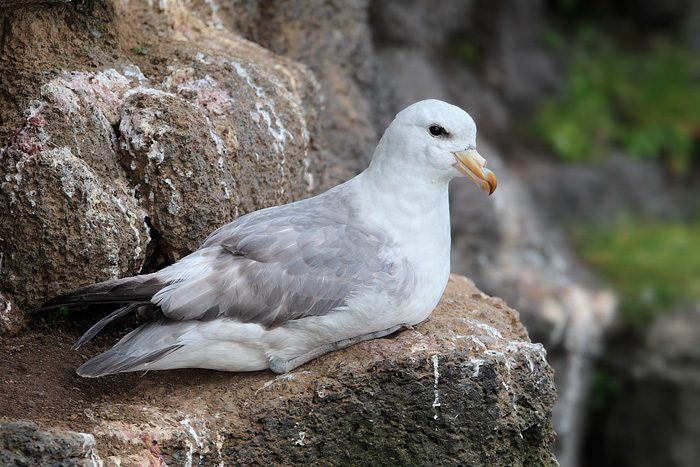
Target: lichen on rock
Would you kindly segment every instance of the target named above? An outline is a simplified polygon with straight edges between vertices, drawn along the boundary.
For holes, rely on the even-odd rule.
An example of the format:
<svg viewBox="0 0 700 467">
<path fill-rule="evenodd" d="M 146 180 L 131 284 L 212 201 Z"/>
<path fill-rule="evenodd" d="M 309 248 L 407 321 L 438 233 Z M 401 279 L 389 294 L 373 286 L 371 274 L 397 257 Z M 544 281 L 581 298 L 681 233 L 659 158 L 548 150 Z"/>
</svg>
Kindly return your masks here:
<svg viewBox="0 0 700 467">
<path fill-rule="evenodd" d="M 107 181 L 98 175 L 86 161 L 76 156 L 68 146 L 51 149 L 44 149 L 32 154 L 9 149 L 4 151 L 2 161 L 5 178 L 0 184 L 0 212 L 5 220 L 0 227 L 0 243 L 3 253 L 3 266 L 0 272 L 0 284 L 14 299 L 20 309 L 30 310 L 41 302 L 46 295 L 97 280 L 114 278 L 138 272 L 144 260 L 149 236 L 144 220 L 145 214 L 123 184 L 116 180 Z"/>
<path fill-rule="evenodd" d="M 181 258 L 198 247 L 212 230 L 247 212 L 304 198 L 315 193 L 323 172 L 311 134 L 317 126 L 319 101 L 315 80 L 305 67 L 280 57 L 224 31 L 213 32 L 179 10 L 172 20 L 183 27 L 193 28 L 186 41 L 163 40 L 161 54 L 167 65 L 149 68 L 148 77 L 132 62 L 115 54 L 111 66 L 89 71 L 78 61 L 74 70 L 63 58 L 55 58 L 64 68 L 36 79 L 32 98 L 24 104 L 19 122 L 0 151 L 0 218 L 9 219 L 0 226 L 0 251 L 5 257 L 0 273 L 0 287 L 8 303 L 16 303 L 0 323 L 0 330 L 18 329 L 24 314 L 54 294 L 96 281 L 136 274 L 146 264 L 155 267 Z M 69 15 L 94 14 L 89 4 L 85 13 L 60 11 Z M 145 5 L 131 5 L 130 15 Z M 129 29 L 126 21 L 116 28 Z M 115 14 L 109 8 L 100 14 Z"/>
</svg>

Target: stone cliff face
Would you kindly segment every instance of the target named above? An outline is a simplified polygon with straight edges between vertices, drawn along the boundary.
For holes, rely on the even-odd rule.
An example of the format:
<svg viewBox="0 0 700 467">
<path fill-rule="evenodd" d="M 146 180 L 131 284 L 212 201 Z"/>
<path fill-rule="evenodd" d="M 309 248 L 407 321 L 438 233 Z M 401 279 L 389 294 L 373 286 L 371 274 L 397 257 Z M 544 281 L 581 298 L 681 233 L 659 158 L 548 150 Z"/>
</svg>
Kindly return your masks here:
<svg viewBox="0 0 700 467">
<path fill-rule="evenodd" d="M 234 375 L 195 370 L 82 381 L 72 373 L 86 355 L 67 351 L 81 324 L 72 316 L 67 327 L 59 315 L 39 323 L 26 313 L 51 296 L 87 283 L 154 270 L 191 252 L 212 230 L 246 212 L 311 196 L 349 177 L 366 166 L 392 105 L 391 88 L 373 58 L 368 2 L 280 2 L 235 1 L 228 4 L 177 2 L 43 2 L 0 0 L 0 67 L 0 313 L 2 394 L 12 394 L 0 406 L 0 461 L 41 465 L 54 462 L 83 465 L 196 465 L 306 462 L 313 465 L 375 463 L 401 465 L 420 464 L 557 465 L 549 450 L 553 437 L 550 420 L 554 396 L 552 374 L 541 347 L 531 344 L 514 311 L 477 291 L 469 281 L 454 277 L 439 309 L 430 321 L 397 336 L 352 347 L 277 378 L 269 373 Z M 86 348 L 92 355 L 115 341 L 108 334 Z M 474 219 L 494 219 L 486 207 Z"/>
<path fill-rule="evenodd" d="M 5 80 L 23 99 L 8 96 L 3 107 L 15 105 L 17 114 L 4 119 L 0 190 L 0 273 L 1 299 L 6 311 L 1 322 L 5 330 L 17 329 L 25 313 L 49 296 L 83 284 L 138 273 L 148 260 L 155 267 L 177 259 L 194 250 L 213 229 L 247 212 L 316 195 L 325 170 L 312 135 L 318 133 L 319 87 L 308 69 L 224 31 L 213 31 L 179 5 L 163 16 L 170 20 L 168 33 L 150 34 L 143 20 L 160 18 L 156 10 L 147 15 L 137 2 L 124 5 L 87 4 L 84 11 L 69 4 L 31 5 L 6 13 L 13 26 L 5 34 L 4 52 Z M 71 63 L 65 55 L 104 52 L 106 37 L 128 43 L 99 63 Z M 49 46 L 35 41 L 34 31 L 50 28 L 79 37 L 93 37 L 93 44 L 70 42 L 58 35 Z M 112 20 L 91 25 L 101 13 Z M 37 10 L 37 15 L 22 16 L 22 10 Z M 134 37 L 139 22 L 146 33 Z M 36 62 L 26 61 L 27 56 L 37 55 Z M 139 58 L 147 77 L 135 63 Z M 110 28 L 103 34 L 96 27 Z"/>
</svg>

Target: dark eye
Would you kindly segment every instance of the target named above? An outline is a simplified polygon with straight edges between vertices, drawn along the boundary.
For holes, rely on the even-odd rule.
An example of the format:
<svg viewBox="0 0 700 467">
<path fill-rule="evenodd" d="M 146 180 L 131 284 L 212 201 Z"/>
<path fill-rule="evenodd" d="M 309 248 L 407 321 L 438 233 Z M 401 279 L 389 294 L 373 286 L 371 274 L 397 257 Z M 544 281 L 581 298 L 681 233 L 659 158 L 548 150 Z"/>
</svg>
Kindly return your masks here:
<svg viewBox="0 0 700 467">
<path fill-rule="evenodd" d="M 438 125 L 431 125 L 428 129 L 429 133 L 434 137 L 445 136 L 449 134 L 444 128 Z"/>
</svg>

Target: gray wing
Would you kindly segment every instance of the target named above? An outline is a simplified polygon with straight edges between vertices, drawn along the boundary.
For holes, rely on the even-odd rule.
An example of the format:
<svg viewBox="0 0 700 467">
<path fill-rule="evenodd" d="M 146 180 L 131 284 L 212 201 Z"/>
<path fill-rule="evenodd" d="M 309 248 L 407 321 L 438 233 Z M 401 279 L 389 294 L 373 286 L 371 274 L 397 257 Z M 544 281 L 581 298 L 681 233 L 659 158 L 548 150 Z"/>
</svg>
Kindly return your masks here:
<svg viewBox="0 0 700 467">
<path fill-rule="evenodd" d="M 154 295 L 152 302 L 160 306 L 166 317 L 179 320 L 206 320 L 224 316 L 243 322 L 259 323 L 269 328 L 303 317 L 326 314 L 332 310 L 342 310 L 352 295 L 374 292 L 397 293 L 411 281 L 412 274 L 408 262 L 395 256 L 390 239 L 384 232 L 362 224 L 348 203 L 337 193 L 330 192 L 325 196 L 252 213 L 214 232 L 196 252 L 157 274 L 169 285 Z"/>
</svg>

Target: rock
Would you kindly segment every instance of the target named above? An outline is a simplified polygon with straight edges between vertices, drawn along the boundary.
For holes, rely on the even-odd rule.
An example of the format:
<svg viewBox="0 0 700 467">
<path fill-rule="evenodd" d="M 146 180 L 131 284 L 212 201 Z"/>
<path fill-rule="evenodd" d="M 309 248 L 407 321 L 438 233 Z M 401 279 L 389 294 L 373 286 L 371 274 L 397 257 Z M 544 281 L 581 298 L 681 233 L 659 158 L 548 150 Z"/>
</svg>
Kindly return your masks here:
<svg viewBox="0 0 700 467">
<path fill-rule="evenodd" d="M 651 161 L 638 161 L 619 153 L 611 153 L 598 163 L 588 164 L 543 163 L 530 155 L 527 163 L 519 172 L 524 183 L 532 195 L 533 200 L 541 209 L 542 215 L 549 219 L 554 219 L 567 224 L 583 222 L 597 224 L 608 224 L 616 222 L 621 216 L 635 214 L 644 218 L 661 219 L 676 219 L 680 217 L 693 217 L 696 196 L 684 203 L 664 173 L 660 163 Z"/>
<path fill-rule="evenodd" d="M 240 201 L 234 188 L 235 182 L 226 146 L 213 130 L 202 113 L 190 103 L 171 94 L 148 89 L 134 91 L 124 101 L 119 125 L 120 139 L 123 151 L 123 161 L 131 182 L 137 187 L 136 195 L 149 213 L 152 226 L 161 236 L 161 249 L 174 261 L 198 248 L 202 240 L 212 231 L 212 227 L 233 220 Z"/>
<path fill-rule="evenodd" d="M 545 3 L 541 0 L 520 5 L 507 2 L 487 2 L 456 0 L 442 1 L 438 9 L 429 1 L 403 2 L 399 0 L 373 1 L 371 17 L 376 51 L 380 68 L 389 72 L 376 81 L 382 83 L 400 83 L 400 87 L 393 92 L 394 101 L 406 99 L 405 92 L 408 87 L 412 100 L 419 89 L 420 98 L 448 96 L 455 104 L 462 105 L 479 118 L 479 131 L 489 130 L 492 135 L 511 137 L 513 117 L 525 114 L 528 118 L 533 106 L 558 86 L 558 73 L 551 58 L 543 48 L 541 39 L 545 25 Z M 390 66 L 381 66 L 388 61 Z"/>
<path fill-rule="evenodd" d="M 109 182 L 69 147 L 31 151 L 18 151 L 11 147 L 3 152 L 2 169 L 4 179 L 0 184 L 0 216 L 4 220 L 0 225 L 0 247 L 3 260 L 0 281 L 3 295 L 16 303 L 15 313 L 30 310 L 47 297 L 61 291 L 98 280 L 137 273 L 143 263 L 149 236 L 144 220 L 145 213 L 129 193 L 118 172 Z M 20 315 L 11 317 L 12 321 L 22 319 Z"/>
<path fill-rule="evenodd" d="M 4 466 L 57 466 L 98 467 L 98 459 L 94 451 L 95 439 L 92 435 L 62 430 L 41 431 L 35 423 L 16 421 L 4 423 L 0 422 L 0 464 Z"/>
<path fill-rule="evenodd" d="M 346 180 L 363 170 L 371 159 L 377 142 L 386 127 L 375 119 L 375 108 L 383 104 L 377 100 L 376 89 L 392 87 L 384 82 L 379 88 L 375 82 L 375 59 L 369 21 L 371 3 L 367 0 L 328 1 L 324 0 L 275 0 L 263 2 L 244 0 L 236 0 L 214 9 L 203 3 L 200 14 L 234 31 L 276 53 L 308 66 L 318 78 L 323 97 L 321 130 L 317 136 L 325 148 L 324 157 L 328 161 L 332 179 Z"/>
<path fill-rule="evenodd" d="M 619 365 L 618 374 L 625 383 L 618 396 L 612 402 L 600 441 L 602 454 L 610 465 L 617 465 L 690 467 L 700 465 L 700 447 L 697 441 L 700 437 L 700 345 L 700 303 L 691 307 L 659 316 L 646 333 L 644 346 L 634 356 L 632 364 Z"/>
<path fill-rule="evenodd" d="M 73 364 L 55 363 L 54 356 L 33 346 L 14 359 L 29 362 L 27 371 L 17 373 L 3 367 L 10 364 L 7 358 L 0 359 L 0 372 L 13 376 L 0 382 L 0 389 L 11 399 L 2 402 L 2 410 L 62 430 L 68 429 L 95 436 L 93 451 L 106 466 L 163 464 L 170 465 L 294 465 L 302 463 L 306 465 L 558 465 L 548 449 L 553 439 L 550 417 L 555 398 L 552 373 L 541 345 L 531 343 L 515 312 L 502 301 L 482 294 L 469 279 L 452 275 L 440 305 L 426 322 L 386 338 L 369 341 L 321 357 L 284 376 L 265 372 L 235 374 L 201 370 L 183 370 L 120 375 L 94 380 L 73 376 Z M 30 392 L 17 389 L 39 383 L 45 397 L 36 397 L 36 406 L 17 411 Z M 0 355 L 19 345 L 19 337 L 0 346 Z M 68 352 L 70 336 L 59 337 L 61 352 Z M 100 343 L 88 343 L 88 352 L 94 352 Z"/>
<path fill-rule="evenodd" d="M 65 4 L 47 4 L 36 16 L 24 17 L 23 10 L 34 6 L 21 5 L 11 11 L 3 10 L 3 21 L 21 17 L 27 24 L 13 24 L 8 41 L 38 59 L 33 64 L 9 50 L 0 59 L 12 63 L 1 79 L 27 98 L 18 102 L 15 95 L 1 94 L 4 116 L 1 134 L 11 135 L 0 149 L 0 294 L 2 305 L 0 331 L 18 331 L 24 320 L 24 314 L 51 296 L 93 282 L 136 274 L 145 267 L 149 270 L 167 264 L 196 249 L 212 230 L 247 212 L 315 195 L 326 171 L 316 141 L 320 103 L 316 81 L 306 68 L 225 31 L 211 29 L 181 5 L 170 5 L 169 16 L 141 1 L 128 3 L 95 3 L 71 10 Z M 74 38 L 76 28 L 94 27 L 84 32 L 107 57 L 87 65 L 82 58 L 65 59 L 88 45 Z M 37 41 L 24 41 L 27 29 L 52 28 L 57 31 L 52 49 Z M 136 36 L 143 45 L 114 50 L 114 41 L 133 41 Z M 10 113 L 14 106 L 20 115 Z"/>
</svg>

